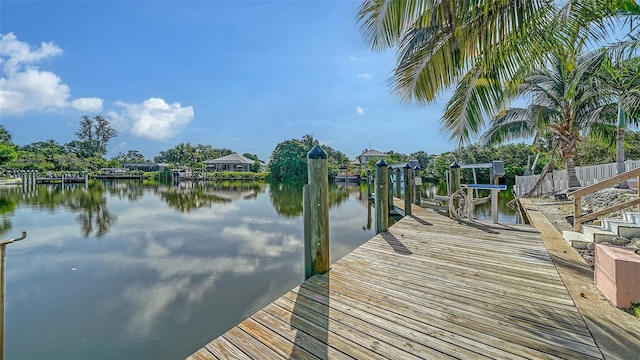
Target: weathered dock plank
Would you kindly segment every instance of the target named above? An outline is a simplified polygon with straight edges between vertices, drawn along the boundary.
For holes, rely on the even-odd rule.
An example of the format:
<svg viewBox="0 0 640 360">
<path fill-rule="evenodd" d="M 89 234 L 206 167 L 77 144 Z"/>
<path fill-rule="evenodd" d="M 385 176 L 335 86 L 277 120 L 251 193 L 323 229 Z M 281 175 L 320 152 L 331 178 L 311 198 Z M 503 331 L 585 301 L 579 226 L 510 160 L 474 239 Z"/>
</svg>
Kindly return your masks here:
<svg viewBox="0 0 640 360">
<path fill-rule="evenodd" d="M 329 273 L 314 276 L 193 354 L 189 359 L 239 358 L 346 359 L 517 359 L 562 358 L 599 359 L 603 358 L 565 286 L 537 231 L 532 226 L 491 224 L 479 222 L 457 222 L 414 205 L 412 213 L 332 265 Z"/>
</svg>

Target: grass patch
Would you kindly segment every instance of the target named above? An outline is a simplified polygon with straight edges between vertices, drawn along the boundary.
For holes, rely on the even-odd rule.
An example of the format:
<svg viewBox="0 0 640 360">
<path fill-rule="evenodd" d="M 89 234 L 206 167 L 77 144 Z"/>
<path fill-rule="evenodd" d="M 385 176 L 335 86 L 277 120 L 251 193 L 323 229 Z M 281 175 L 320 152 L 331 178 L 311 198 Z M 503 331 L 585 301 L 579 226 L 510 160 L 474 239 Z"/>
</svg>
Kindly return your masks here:
<svg viewBox="0 0 640 360">
<path fill-rule="evenodd" d="M 622 308 L 620 309 L 626 312 L 629 313 L 634 316 L 640 320 L 640 303 L 632 303 L 630 308 Z"/>
</svg>

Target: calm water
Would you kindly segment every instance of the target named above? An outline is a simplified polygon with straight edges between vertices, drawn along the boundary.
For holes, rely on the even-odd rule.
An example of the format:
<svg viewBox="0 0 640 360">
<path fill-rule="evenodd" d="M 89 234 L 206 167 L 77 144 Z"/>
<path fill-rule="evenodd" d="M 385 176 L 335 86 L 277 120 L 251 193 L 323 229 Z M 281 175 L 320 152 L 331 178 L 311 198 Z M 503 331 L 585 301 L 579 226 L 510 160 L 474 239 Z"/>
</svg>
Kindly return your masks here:
<svg viewBox="0 0 640 360">
<path fill-rule="evenodd" d="M 218 184 L 145 185 L 134 182 L 92 182 L 87 186 L 41 185 L 26 192 L 21 187 L 0 189 L 0 239 L 15 237 L 23 230 L 29 231 L 27 239 L 7 246 L 6 353 L 7 359 L 173 359 L 184 358 L 214 338 L 303 281 L 303 236 L 301 188 L 292 185 Z M 333 187 L 330 193 L 331 261 L 337 260 L 373 236 L 365 187 Z M 515 222 L 515 214 L 502 211 L 500 221 Z M 434 190 L 427 186 L 424 193 Z"/>
</svg>

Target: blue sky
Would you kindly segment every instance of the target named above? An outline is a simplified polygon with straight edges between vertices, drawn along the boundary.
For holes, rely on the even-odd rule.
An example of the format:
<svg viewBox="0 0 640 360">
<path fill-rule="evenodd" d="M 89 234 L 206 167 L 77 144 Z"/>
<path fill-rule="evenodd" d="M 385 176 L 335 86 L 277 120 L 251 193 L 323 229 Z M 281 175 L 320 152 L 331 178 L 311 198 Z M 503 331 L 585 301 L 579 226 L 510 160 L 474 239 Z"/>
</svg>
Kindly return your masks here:
<svg viewBox="0 0 640 360">
<path fill-rule="evenodd" d="M 420 107 L 403 104 L 391 93 L 388 80 L 395 62 L 394 52 L 372 52 L 361 34 L 355 17 L 361 1 L 2 1 L 0 5 L 0 124 L 4 125 L 19 146 L 53 138 L 63 144 L 73 140 L 81 115 L 104 115 L 120 133 L 109 145 L 107 158 L 128 150 L 139 150 L 149 159 L 182 142 L 228 148 L 240 153 L 254 153 L 267 162 L 278 142 L 309 134 L 353 159 L 371 144 L 377 150 L 410 153 L 420 150 L 438 154 L 456 147 L 440 130 L 439 120 L 447 99 L 443 98 L 433 105 Z"/>
</svg>

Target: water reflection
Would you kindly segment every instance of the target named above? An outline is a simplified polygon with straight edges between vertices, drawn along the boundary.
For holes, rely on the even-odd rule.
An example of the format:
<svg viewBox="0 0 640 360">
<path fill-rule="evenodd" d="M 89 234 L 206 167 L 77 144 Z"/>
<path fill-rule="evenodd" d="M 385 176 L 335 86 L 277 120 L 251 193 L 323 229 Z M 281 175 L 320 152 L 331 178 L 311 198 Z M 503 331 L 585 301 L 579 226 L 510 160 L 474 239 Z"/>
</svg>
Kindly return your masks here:
<svg viewBox="0 0 640 360">
<path fill-rule="evenodd" d="M 29 241 L 12 245 L 7 258 L 7 358 L 125 359 L 142 358 L 183 358 L 243 319 L 301 282 L 304 276 L 302 260 L 302 217 L 280 214 L 285 201 L 296 201 L 294 188 L 251 184 L 146 184 L 138 182 L 95 182 L 87 186 L 40 186 L 28 194 L 3 189 L 0 194 L 4 204 L 2 218 L 12 222 L 15 228 L 30 230 Z M 367 220 L 359 189 L 331 187 L 331 260 L 337 260 L 374 235 L 371 231 L 363 231 Z M 99 241 L 77 241 L 85 236 Z M 281 209 L 272 206 L 276 198 Z M 78 215 L 82 219 L 78 233 Z"/>
<path fill-rule="evenodd" d="M 298 217 L 303 215 L 303 193 L 302 189 L 305 184 L 299 183 L 280 183 L 278 184 L 271 184 L 270 197 L 273 206 L 279 214 L 288 217 Z M 352 185 L 348 186 L 342 185 L 339 186 L 334 183 L 329 183 L 329 204 L 330 208 L 338 206 L 344 202 L 353 194 L 360 194 L 358 185 Z"/>
<path fill-rule="evenodd" d="M 46 185 L 30 188 L 26 191 L 21 186 L 0 188 L 0 203 L 3 208 L 12 209 L 21 204 L 38 209 L 45 209 L 54 213 L 60 207 L 77 214 L 77 221 L 81 227 L 81 232 L 85 238 L 94 235 L 99 238 L 107 234 L 110 228 L 116 221 L 117 217 L 111 214 L 106 204 L 105 185 L 101 182 L 90 182 L 87 186 L 76 184 L 68 184 L 64 185 L 56 184 Z M 6 212 L 0 211 L 3 223 L 9 222 Z"/>
</svg>

